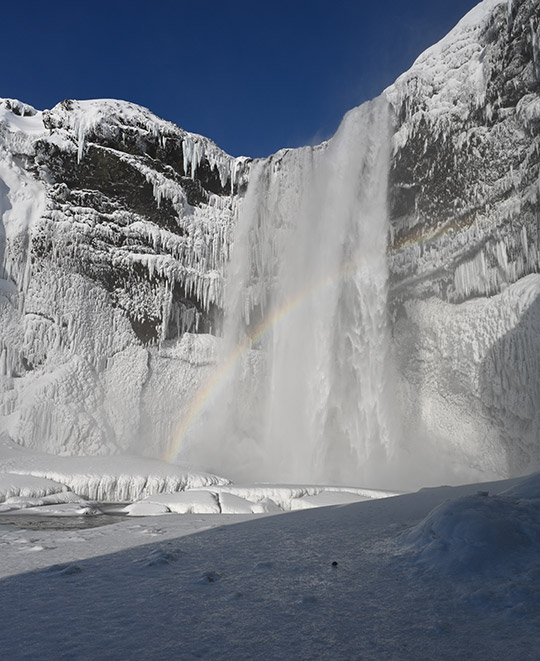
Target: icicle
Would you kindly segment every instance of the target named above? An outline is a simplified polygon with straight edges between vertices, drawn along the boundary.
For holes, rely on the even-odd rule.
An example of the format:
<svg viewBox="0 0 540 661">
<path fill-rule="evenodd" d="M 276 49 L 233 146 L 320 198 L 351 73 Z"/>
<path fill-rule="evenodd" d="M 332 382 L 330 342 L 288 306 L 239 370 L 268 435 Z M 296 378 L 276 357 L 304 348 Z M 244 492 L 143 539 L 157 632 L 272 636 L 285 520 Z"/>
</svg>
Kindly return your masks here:
<svg viewBox="0 0 540 661">
<path fill-rule="evenodd" d="M 532 44 L 533 62 L 535 77 L 540 81 L 540 63 L 539 48 L 538 43 L 539 41 L 537 28 L 534 24 L 533 18 L 531 16 L 530 22 L 531 38 Z"/>
</svg>

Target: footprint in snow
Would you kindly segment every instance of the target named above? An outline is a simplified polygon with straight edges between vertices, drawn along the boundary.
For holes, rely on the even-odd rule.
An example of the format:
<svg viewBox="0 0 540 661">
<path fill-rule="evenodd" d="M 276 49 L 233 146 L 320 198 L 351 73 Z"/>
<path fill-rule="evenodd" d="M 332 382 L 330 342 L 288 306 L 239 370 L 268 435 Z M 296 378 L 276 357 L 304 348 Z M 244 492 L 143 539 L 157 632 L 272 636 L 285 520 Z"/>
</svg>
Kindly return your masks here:
<svg viewBox="0 0 540 661">
<path fill-rule="evenodd" d="M 161 535 L 165 532 L 161 529 L 157 528 L 153 529 L 142 529 L 140 532 L 147 534 L 151 536 L 156 536 Z"/>
<path fill-rule="evenodd" d="M 217 572 L 213 571 L 207 571 L 202 574 L 199 580 L 199 583 L 206 584 L 210 583 L 214 583 L 220 580 L 221 579 L 221 575 Z"/>
<path fill-rule="evenodd" d="M 166 550 L 162 549 L 156 549 L 150 553 L 145 564 L 148 566 L 159 566 L 169 564 L 178 560 L 180 556 L 181 551 L 177 549 Z"/>
<path fill-rule="evenodd" d="M 74 575 L 82 572 L 82 568 L 78 565 L 66 563 L 67 564 L 56 564 L 43 570 L 44 573 L 48 573 L 56 575 Z"/>
</svg>

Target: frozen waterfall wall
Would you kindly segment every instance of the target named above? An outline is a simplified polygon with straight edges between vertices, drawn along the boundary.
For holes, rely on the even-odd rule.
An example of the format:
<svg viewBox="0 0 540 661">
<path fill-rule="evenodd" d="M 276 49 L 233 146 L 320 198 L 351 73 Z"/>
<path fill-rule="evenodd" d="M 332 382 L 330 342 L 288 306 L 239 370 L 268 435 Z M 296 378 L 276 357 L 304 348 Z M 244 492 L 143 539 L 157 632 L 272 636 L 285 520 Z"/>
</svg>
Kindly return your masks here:
<svg viewBox="0 0 540 661">
<path fill-rule="evenodd" d="M 229 157 L 207 138 L 191 134 L 137 106 L 119 101 L 66 101 L 43 113 L 15 100 L 0 100 L 0 425 L 20 445 L 63 454 L 133 452 L 190 456 L 232 474 L 355 482 L 369 480 L 362 467 L 395 462 L 414 484 L 523 473 L 540 466 L 540 311 L 539 307 L 540 15 L 538 0 L 483 0 L 446 38 L 427 51 L 385 93 L 394 121 L 389 157 L 388 203 L 389 237 L 387 260 L 381 259 L 380 241 L 386 241 L 380 173 L 386 158 L 382 128 L 370 110 L 353 110 L 333 140 L 317 148 L 280 152 L 261 164 Z M 401 414 L 398 437 L 388 407 Z M 369 197 L 358 182 L 374 181 Z M 371 259 L 368 277 L 359 277 Z M 390 362 L 385 347 L 394 347 Z"/>
</svg>

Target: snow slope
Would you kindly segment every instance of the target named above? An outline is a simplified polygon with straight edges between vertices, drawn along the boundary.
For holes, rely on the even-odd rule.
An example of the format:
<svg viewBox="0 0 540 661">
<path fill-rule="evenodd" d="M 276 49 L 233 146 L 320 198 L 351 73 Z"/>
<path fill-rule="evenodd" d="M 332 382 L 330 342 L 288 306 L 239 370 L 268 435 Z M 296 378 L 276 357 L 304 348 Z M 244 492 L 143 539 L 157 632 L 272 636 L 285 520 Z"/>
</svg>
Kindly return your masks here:
<svg viewBox="0 0 540 661">
<path fill-rule="evenodd" d="M 499 661 L 536 658 L 539 643 L 538 578 L 538 479 L 537 475 L 527 483 L 505 482 L 455 488 L 443 487 L 388 499 L 261 518 L 223 527 L 223 517 L 197 515 L 126 521 L 92 530 L 26 531 L 8 526 L 0 528 L 2 559 L 0 590 L 3 624 L 0 633 L 2 654 L 17 659 L 44 658 L 52 654 L 60 657 L 126 659 L 311 659 L 422 660 L 467 658 Z M 464 546 L 497 572 L 469 572 L 449 563 Z M 429 530 L 443 534 L 441 541 L 451 547 L 450 555 L 423 552 L 436 542 Z M 516 564 L 513 546 L 505 541 L 509 531 L 521 551 Z M 246 521 L 244 516 L 231 516 L 229 522 Z"/>
</svg>

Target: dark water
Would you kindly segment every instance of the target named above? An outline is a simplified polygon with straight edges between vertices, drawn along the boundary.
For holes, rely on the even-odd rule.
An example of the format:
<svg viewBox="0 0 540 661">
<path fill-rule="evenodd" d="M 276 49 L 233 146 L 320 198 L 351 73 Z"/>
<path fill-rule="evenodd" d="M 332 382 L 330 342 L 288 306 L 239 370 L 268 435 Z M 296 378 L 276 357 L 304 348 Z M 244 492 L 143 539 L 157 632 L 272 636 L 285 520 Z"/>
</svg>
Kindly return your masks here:
<svg viewBox="0 0 540 661">
<path fill-rule="evenodd" d="M 117 523 L 128 515 L 120 511 L 126 504 L 114 504 L 108 503 L 97 505 L 104 514 L 92 515 L 70 516 L 51 516 L 26 513 L 22 510 L 15 512 L 0 513 L 0 526 L 7 526 L 31 530 L 77 530 L 94 528 Z"/>
</svg>

